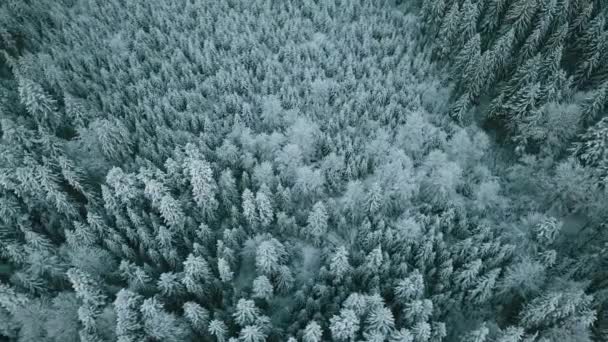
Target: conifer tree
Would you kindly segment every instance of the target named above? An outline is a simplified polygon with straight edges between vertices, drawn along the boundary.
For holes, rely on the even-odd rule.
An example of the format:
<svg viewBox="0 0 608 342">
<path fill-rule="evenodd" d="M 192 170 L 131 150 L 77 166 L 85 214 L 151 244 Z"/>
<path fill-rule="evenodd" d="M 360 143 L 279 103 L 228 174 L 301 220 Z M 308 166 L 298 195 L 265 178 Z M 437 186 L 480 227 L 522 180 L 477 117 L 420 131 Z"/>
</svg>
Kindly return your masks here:
<svg viewBox="0 0 608 342">
<path fill-rule="evenodd" d="M 237 301 L 236 309 L 233 315 L 235 322 L 242 326 L 246 326 L 255 322 L 257 317 L 259 316 L 259 309 L 255 305 L 254 301 L 242 298 Z"/>
<path fill-rule="evenodd" d="M 220 320 L 216 319 L 214 319 L 209 323 L 208 330 L 211 335 L 215 337 L 215 339 L 219 342 L 224 342 L 226 339 L 226 335 L 228 331 L 226 326 L 224 322 Z"/>
<path fill-rule="evenodd" d="M 184 315 L 194 330 L 202 334 L 207 328 L 209 324 L 209 311 L 197 303 L 193 302 L 187 302 L 183 304 Z"/>
<path fill-rule="evenodd" d="M 187 332 L 182 323 L 174 315 L 167 312 L 162 304 L 155 298 L 149 298 L 144 300 L 140 308 L 145 334 L 153 339 L 168 341 L 182 341 L 187 338 Z"/>
<path fill-rule="evenodd" d="M 309 213 L 307 221 L 307 233 L 311 238 L 314 242 L 319 242 L 320 238 L 325 234 L 328 228 L 328 216 L 326 211 L 325 206 L 322 202 L 317 202 L 313 207 L 311 212 Z"/>
<path fill-rule="evenodd" d="M 439 54 L 441 57 L 445 57 L 449 55 L 453 50 L 454 39 L 459 33 L 459 24 L 461 15 L 458 2 L 454 1 L 450 7 L 445 16 L 438 32 L 438 34 L 440 41 L 439 45 L 440 49 Z"/>
<path fill-rule="evenodd" d="M 219 276 L 222 281 L 226 282 L 230 282 L 233 278 L 233 274 L 234 274 L 231 270 L 230 264 L 223 258 L 219 258 L 218 261 L 218 266 Z"/>
<path fill-rule="evenodd" d="M 116 334 L 118 341 L 125 342 L 138 341 L 144 339 L 143 325 L 139 311 L 139 308 L 142 302 L 142 296 L 136 294 L 126 289 L 121 289 L 117 294 L 114 303 L 116 310 Z"/>
<path fill-rule="evenodd" d="M 351 266 L 349 263 L 349 254 L 344 246 L 340 246 L 336 251 L 331 258 L 330 262 L 329 269 L 332 275 L 339 281 L 351 270 Z"/>
<path fill-rule="evenodd" d="M 330 327 L 332 338 L 338 341 L 350 341 L 355 339 L 358 333 L 360 324 L 359 319 L 353 311 L 348 309 L 342 309 L 339 315 L 334 315 L 330 320 Z"/>
<path fill-rule="evenodd" d="M 270 275 L 278 271 L 281 263 L 284 258 L 286 254 L 284 247 L 280 242 L 273 238 L 269 240 L 263 242 L 258 246 L 255 259 L 256 267 L 259 272 L 264 275 Z"/>
<path fill-rule="evenodd" d="M 274 216 L 272 203 L 269 196 L 270 191 L 267 185 L 263 184 L 260 189 L 257 193 L 255 199 L 257 211 L 257 216 L 259 219 L 261 226 L 264 228 L 268 227 L 272 223 Z"/>
<path fill-rule="evenodd" d="M 204 213 L 207 218 L 213 218 L 217 209 L 218 205 L 216 197 L 217 188 L 211 167 L 205 160 L 191 160 L 188 164 L 188 170 L 192 187 L 192 196 L 197 205 L 201 207 Z"/>
<path fill-rule="evenodd" d="M 242 194 L 242 205 L 243 215 L 249 226 L 255 228 L 258 220 L 253 193 L 249 189 L 245 189 Z"/>
<path fill-rule="evenodd" d="M 241 330 L 239 334 L 239 341 L 248 342 L 264 342 L 266 339 L 263 333 L 259 327 L 255 325 L 248 325 L 241 329 Z"/>
<path fill-rule="evenodd" d="M 253 298 L 259 298 L 268 300 L 268 299 L 272 298 L 274 290 L 272 284 L 266 276 L 262 275 L 253 280 Z"/>
<path fill-rule="evenodd" d="M 203 257 L 197 256 L 190 254 L 183 263 L 184 269 L 184 275 L 181 281 L 189 292 L 197 296 L 204 296 L 205 283 L 211 281 L 211 272 L 208 264 Z"/>
<path fill-rule="evenodd" d="M 318 342 L 322 341 L 322 337 L 323 333 L 321 328 L 319 324 L 317 322 L 313 321 L 306 325 L 302 338 L 304 342 Z"/>
<path fill-rule="evenodd" d="M 377 307 L 371 309 L 366 319 L 366 328 L 370 330 L 379 332 L 385 336 L 389 334 L 393 330 L 395 325 L 395 321 L 392 313 L 389 308 L 383 307 Z"/>
<path fill-rule="evenodd" d="M 78 312 L 79 319 L 84 327 L 80 332 L 80 336 L 81 340 L 94 341 L 100 341 L 102 340 L 97 331 L 98 330 L 96 321 L 106 303 L 107 298 L 98 288 L 96 283 L 89 275 L 74 268 L 72 268 L 67 273 L 68 276 L 77 296 L 83 303 Z"/>
</svg>

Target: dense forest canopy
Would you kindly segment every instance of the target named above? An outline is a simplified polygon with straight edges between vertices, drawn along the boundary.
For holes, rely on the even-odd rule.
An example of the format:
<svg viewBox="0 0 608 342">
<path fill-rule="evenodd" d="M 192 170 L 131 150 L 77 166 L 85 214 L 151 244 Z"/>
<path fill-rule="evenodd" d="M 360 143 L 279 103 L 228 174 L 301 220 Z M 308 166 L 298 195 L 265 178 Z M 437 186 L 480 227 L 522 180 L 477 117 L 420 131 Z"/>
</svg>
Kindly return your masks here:
<svg viewBox="0 0 608 342">
<path fill-rule="evenodd" d="M 580 342 L 608 340 L 608 192 L 608 6 L 601 0 L 260 0 L 246 1 L 4 0 L 0 6 L 0 296 L 0 340 L 64 342 L 76 341 L 361 342 Z"/>
</svg>

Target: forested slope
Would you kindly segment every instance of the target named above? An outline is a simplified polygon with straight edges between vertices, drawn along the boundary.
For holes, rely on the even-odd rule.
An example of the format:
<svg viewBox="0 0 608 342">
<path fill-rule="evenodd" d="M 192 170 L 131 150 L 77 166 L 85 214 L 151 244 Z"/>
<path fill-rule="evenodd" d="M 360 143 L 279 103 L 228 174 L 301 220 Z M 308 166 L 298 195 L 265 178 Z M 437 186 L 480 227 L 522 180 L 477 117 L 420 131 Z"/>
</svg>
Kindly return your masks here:
<svg viewBox="0 0 608 342">
<path fill-rule="evenodd" d="M 606 142 L 608 138 L 607 122 L 608 86 L 608 28 L 606 21 L 608 7 L 604 1 L 584 0 L 546 0 L 518 1 L 502 0 L 462 1 L 424 0 L 419 3 L 424 44 L 433 51 L 432 57 L 450 77 L 451 116 L 463 123 L 477 121 L 498 138 L 501 150 L 514 152 L 513 156 L 502 160 L 493 170 L 502 178 L 510 196 L 517 196 L 520 210 L 532 209 L 558 217 L 564 225 L 560 238 L 563 242 L 556 249 L 571 265 L 560 272 L 572 272 L 580 279 L 588 279 L 590 286 L 587 292 L 594 293 L 598 315 L 595 331 L 605 331 L 606 279 L 606 197 L 607 167 Z"/>
<path fill-rule="evenodd" d="M 482 114 L 518 62 L 504 63 L 504 75 L 473 93 L 461 90 L 472 82 L 461 61 L 480 62 L 449 44 L 491 46 L 492 39 L 472 28 L 446 36 L 447 24 L 432 23 L 446 13 L 462 19 L 458 2 L 425 2 L 423 12 L 389 1 L 179 1 L 9 0 L 2 7 L 0 129 L 0 334 L 10 341 L 391 341 L 425 342 L 454 341 L 600 341 L 606 338 L 604 233 L 606 193 L 599 163 L 605 163 L 606 155 L 587 148 L 605 142 L 604 104 L 593 107 L 592 120 L 564 140 L 582 143 L 556 148 L 522 145 L 517 161 L 496 156 L 512 146 L 494 141 L 466 115 L 475 100 Z M 604 65 L 598 63 L 585 74 L 572 93 L 598 94 Z M 554 100 L 556 107 L 585 106 L 567 99 L 561 86 Z M 581 68 L 543 75 L 565 80 Z M 509 127 L 510 136 L 520 137 L 521 126 Z M 579 41 L 586 25 L 568 39 Z M 589 24 L 602 12 L 591 8 Z M 456 121 L 448 114 L 463 106 Z M 462 78 L 444 79 L 444 70 Z M 449 24 L 455 32 L 465 26 Z"/>
</svg>

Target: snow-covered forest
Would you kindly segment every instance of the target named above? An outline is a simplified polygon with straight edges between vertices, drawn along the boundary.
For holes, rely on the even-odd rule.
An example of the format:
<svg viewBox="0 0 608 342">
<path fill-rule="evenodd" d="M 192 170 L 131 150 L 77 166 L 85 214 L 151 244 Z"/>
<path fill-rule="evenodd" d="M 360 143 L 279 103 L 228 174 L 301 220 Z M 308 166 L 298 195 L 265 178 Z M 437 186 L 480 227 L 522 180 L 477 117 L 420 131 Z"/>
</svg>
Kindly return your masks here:
<svg viewBox="0 0 608 342">
<path fill-rule="evenodd" d="M 608 2 L 598 0 L 2 0 L 0 8 L 0 341 L 39 342 L 164 341 L 257 342 L 591 342 L 608 340 Z"/>
</svg>

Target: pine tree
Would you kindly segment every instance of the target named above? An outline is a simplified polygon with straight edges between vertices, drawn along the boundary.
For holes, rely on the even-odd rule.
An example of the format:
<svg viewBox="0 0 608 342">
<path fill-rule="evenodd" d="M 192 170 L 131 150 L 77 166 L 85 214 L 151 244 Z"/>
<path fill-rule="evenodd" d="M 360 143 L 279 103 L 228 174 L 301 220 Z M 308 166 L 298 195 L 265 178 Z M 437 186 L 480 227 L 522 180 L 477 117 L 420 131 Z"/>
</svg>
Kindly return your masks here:
<svg viewBox="0 0 608 342">
<path fill-rule="evenodd" d="M 106 303 L 107 298 L 98 287 L 97 283 L 87 274 L 77 269 L 73 268 L 67 271 L 67 275 L 74 288 L 77 297 L 82 301 L 82 305 L 78 311 L 79 319 L 84 327 L 80 332 L 80 336 L 81 340 L 94 341 L 100 341 L 102 340 L 98 333 L 98 329 L 96 321 Z"/>
<path fill-rule="evenodd" d="M 358 333 L 359 329 L 359 319 L 353 311 L 348 309 L 342 309 L 339 315 L 334 315 L 330 320 L 330 329 L 332 338 L 338 341 L 349 341 L 354 340 Z"/>
<path fill-rule="evenodd" d="M 425 0 L 422 4 L 421 13 L 422 11 L 422 17 L 426 25 L 426 29 L 430 32 L 432 32 L 428 35 L 434 37 L 436 32 L 436 27 L 438 27 L 441 19 L 444 15 L 447 6 L 445 0 Z"/>
<path fill-rule="evenodd" d="M 237 301 L 236 309 L 233 315 L 236 323 L 242 326 L 247 326 L 247 325 L 255 323 L 256 319 L 260 314 L 259 309 L 255 305 L 254 301 L 242 298 Z"/>
<path fill-rule="evenodd" d="M 597 167 L 601 168 L 605 166 L 607 158 L 607 153 L 605 148 L 608 137 L 608 118 L 604 118 L 591 128 L 580 137 L 582 141 L 574 144 L 573 153 L 586 165 Z"/>
<path fill-rule="evenodd" d="M 462 288 L 467 288 L 472 285 L 475 280 L 479 274 L 482 267 L 482 262 L 479 258 L 464 265 L 463 270 L 457 274 L 455 278 L 455 282 Z"/>
<path fill-rule="evenodd" d="M 541 42 L 545 37 L 549 31 L 551 25 L 552 25 L 556 10 L 556 1 L 545 1 L 540 3 L 537 19 L 531 34 L 527 37 L 519 54 L 525 59 L 529 58 L 538 52 Z"/>
<path fill-rule="evenodd" d="M 414 340 L 417 341 L 429 341 L 432 335 L 432 332 L 430 324 L 426 322 L 418 322 L 413 326 L 412 331 L 414 335 Z"/>
<path fill-rule="evenodd" d="M 395 293 L 398 298 L 403 301 L 406 302 L 410 300 L 419 298 L 423 295 L 424 291 L 424 281 L 423 277 L 417 269 L 416 269 L 406 278 L 398 282 L 397 286 L 395 288 Z"/>
<path fill-rule="evenodd" d="M 495 0 L 486 2 L 487 6 L 486 11 L 483 16 L 481 26 L 481 30 L 486 34 L 493 34 L 497 30 L 501 23 L 501 18 L 508 6 L 510 0 Z"/>
<path fill-rule="evenodd" d="M 238 195 L 235 178 L 231 169 L 225 169 L 221 174 L 219 180 L 218 179 L 219 197 L 226 208 L 229 204 L 236 204 L 237 202 Z"/>
<path fill-rule="evenodd" d="M 161 198 L 159 205 L 159 210 L 161 215 L 168 225 L 178 228 L 184 224 L 184 218 L 185 216 L 179 202 L 169 195 L 166 195 Z"/>
<path fill-rule="evenodd" d="M 433 301 L 426 299 L 418 299 L 406 303 L 403 312 L 406 316 L 406 321 L 407 321 L 413 324 L 418 322 L 422 322 L 427 321 L 433 312 Z"/>
<path fill-rule="evenodd" d="M 386 337 L 387 336 L 378 331 L 368 331 L 363 333 L 363 337 L 366 342 L 378 342 L 385 341 Z"/>
<path fill-rule="evenodd" d="M 253 297 L 268 300 L 272 298 L 274 290 L 272 285 L 269 279 L 266 276 L 262 275 L 255 278 L 253 282 Z"/>
<path fill-rule="evenodd" d="M 180 277 L 178 274 L 171 272 L 167 272 L 161 274 L 157 282 L 157 286 L 162 294 L 165 296 L 170 297 L 183 295 L 185 293 L 185 289 L 183 285 L 180 281 Z"/>
<path fill-rule="evenodd" d="M 276 282 L 276 287 L 277 291 L 282 293 L 286 293 L 292 289 L 294 284 L 295 280 L 291 271 L 289 267 L 285 265 L 283 265 L 278 268 Z"/>
<path fill-rule="evenodd" d="M 462 6 L 462 16 L 460 19 L 459 36 L 458 38 L 462 45 L 477 33 L 477 24 L 479 19 L 480 13 L 479 4 L 470 0 L 465 0 Z"/>
<path fill-rule="evenodd" d="M 599 14 L 593 19 L 591 21 L 585 31 L 579 43 L 582 47 L 581 59 L 582 63 L 578 64 L 575 76 L 579 84 L 583 84 L 589 80 L 605 58 L 608 45 L 608 31 L 606 28 L 606 20 L 604 14 Z"/>
<path fill-rule="evenodd" d="M 474 286 L 469 292 L 469 297 L 475 302 L 480 304 L 486 302 L 493 295 L 493 291 L 495 287 L 501 270 L 499 269 L 495 269 L 482 276 Z"/>
<path fill-rule="evenodd" d="M 515 28 L 511 28 L 508 32 L 498 38 L 492 48 L 488 52 L 492 73 L 496 75 L 502 75 L 506 70 L 511 62 L 514 58 L 514 49 L 516 33 Z M 495 76 L 494 79 L 498 79 L 500 78 Z"/>
<path fill-rule="evenodd" d="M 393 331 L 395 326 L 395 322 L 394 317 L 390 309 L 383 307 L 377 307 L 371 309 L 366 319 L 366 328 L 372 331 L 377 331 L 385 335 L 386 335 Z"/>
<path fill-rule="evenodd" d="M 257 226 L 258 218 L 256 212 L 255 203 L 253 193 L 249 189 L 245 189 L 242 194 L 242 205 L 243 215 L 250 227 L 254 228 Z"/>
<path fill-rule="evenodd" d="M 414 341 L 414 337 L 411 332 L 407 329 L 403 328 L 392 333 L 389 339 L 390 342 L 412 342 Z"/>
<path fill-rule="evenodd" d="M 583 119 L 587 122 L 591 122 L 601 114 L 604 110 L 608 104 L 608 81 L 606 81 L 594 91 L 591 97 L 588 98 L 584 106 L 583 113 Z"/>
<path fill-rule="evenodd" d="M 114 161 L 121 161 L 127 159 L 132 153 L 132 146 L 133 144 L 127 128 L 119 120 L 96 119 L 87 127 L 87 132 L 83 132 L 83 134 L 91 135 L 96 138 L 98 144 L 105 157 Z"/>
<path fill-rule="evenodd" d="M 192 187 L 192 196 L 197 205 L 202 208 L 203 212 L 208 219 L 213 219 L 218 206 L 218 202 L 216 197 L 217 187 L 210 164 L 203 160 L 190 160 L 187 165 L 190 178 L 190 182 Z"/>
<path fill-rule="evenodd" d="M 323 333 L 320 325 L 315 321 L 311 321 L 311 322 L 307 324 L 304 330 L 302 338 L 303 342 L 321 342 L 322 340 L 322 335 Z"/>
<path fill-rule="evenodd" d="M 307 235 L 311 237 L 313 241 L 318 242 L 321 237 L 325 235 L 328 227 L 328 217 L 327 212 L 323 203 L 318 201 L 313 207 L 311 212 L 309 213 L 307 221 Z"/>
<path fill-rule="evenodd" d="M 163 304 L 159 302 L 156 298 L 148 298 L 143 301 L 140 309 L 143 320 L 143 324 L 146 335 L 156 340 L 171 341 L 182 341 L 187 339 L 187 331 L 181 322 L 172 314 L 167 312 L 164 308 Z"/>
<path fill-rule="evenodd" d="M 133 342 L 142 340 L 144 336 L 143 326 L 139 312 L 139 308 L 143 300 L 141 296 L 125 289 L 121 289 L 117 294 L 114 303 L 116 314 L 116 334 L 118 341 L 125 342 Z"/>
<path fill-rule="evenodd" d="M 266 337 L 265 336 L 259 327 L 255 325 L 248 325 L 241 329 L 241 330 L 239 334 L 239 341 L 248 342 L 262 342 L 266 341 Z"/>
<path fill-rule="evenodd" d="M 352 267 L 349 263 L 349 254 L 344 246 L 340 246 L 332 256 L 330 260 L 329 270 L 331 274 L 335 277 L 338 282 L 350 271 Z"/>
<path fill-rule="evenodd" d="M 383 263 L 383 255 L 382 251 L 381 246 L 379 246 L 375 248 L 366 256 L 365 261 L 365 267 L 371 272 L 377 272 L 381 267 Z"/>
<path fill-rule="evenodd" d="M 258 192 L 257 192 L 255 200 L 259 221 L 262 228 L 267 228 L 272 222 L 274 217 L 273 210 L 273 206 L 269 196 L 270 192 L 269 188 L 264 183 Z"/>
<path fill-rule="evenodd" d="M 202 334 L 208 328 L 209 324 L 209 311 L 197 303 L 193 302 L 185 302 L 183 306 L 184 315 L 194 330 Z"/>
<path fill-rule="evenodd" d="M 578 325 L 582 328 L 590 326 L 596 319 L 596 311 L 590 308 L 593 297 L 584 293 L 578 284 L 567 283 L 564 290 L 558 290 L 548 291 L 528 303 L 523 309 L 520 314 L 520 321 L 526 328 L 538 327 L 542 325 L 557 324 L 574 324 Z M 576 334 L 573 330 L 571 333 Z"/>
<path fill-rule="evenodd" d="M 535 234 L 537 239 L 544 245 L 550 245 L 557 237 L 561 228 L 562 224 L 556 219 L 552 217 L 548 217 L 540 222 L 535 226 Z"/>
<path fill-rule="evenodd" d="M 345 309 L 352 310 L 356 315 L 361 316 L 367 311 L 368 307 L 368 302 L 367 297 L 363 295 L 355 292 L 350 294 L 342 304 Z"/>
<path fill-rule="evenodd" d="M 184 275 L 181 281 L 189 292 L 198 296 L 204 296 L 205 283 L 211 281 L 211 271 L 209 266 L 203 257 L 195 256 L 190 254 L 183 263 L 184 269 Z"/>
<path fill-rule="evenodd" d="M 270 239 L 272 240 L 263 241 L 258 247 L 256 251 L 256 258 L 255 256 L 256 267 L 259 272 L 264 275 L 271 275 L 278 271 L 280 265 L 286 254 L 285 248 L 280 242 L 275 239 Z"/>
<path fill-rule="evenodd" d="M 438 45 L 440 49 L 439 54 L 440 57 L 445 57 L 449 55 L 453 50 L 454 39 L 459 33 L 459 26 L 461 15 L 459 7 L 458 2 L 453 2 L 452 5 L 443 19 L 442 23 L 440 27 L 438 35 L 440 40 Z"/>
<path fill-rule="evenodd" d="M 228 332 L 227 328 L 224 322 L 220 320 L 216 319 L 214 319 L 209 323 L 208 330 L 211 335 L 215 337 L 218 342 L 223 342 L 226 340 L 226 336 Z"/>
<path fill-rule="evenodd" d="M 224 282 L 230 282 L 233 278 L 233 273 L 231 269 L 230 264 L 223 258 L 219 258 L 218 261 L 218 267 L 219 275 L 220 279 Z"/>
<path fill-rule="evenodd" d="M 519 0 L 510 7 L 506 14 L 505 19 L 513 25 L 515 32 L 515 37 L 519 40 L 521 40 L 523 36 L 529 29 L 532 24 L 535 15 L 538 8 L 538 0 L 527 1 Z"/>
<path fill-rule="evenodd" d="M 479 34 L 475 34 L 470 38 L 456 56 L 454 62 L 452 74 L 452 78 L 464 85 L 474 79 L 480 67 L 481 57 L 481 37 Z"/>
<path fill-rule="evenodd" d="M 39 124 L 53 128 L 58 127 L 60 119 L 57 112 L 57 102 L 38 84 L 33 81 L 17 75 L 19 96 L 22 103 Z"/>
<path fill-rule="evenodd" d="M 501 332 L 500 336 L 498 337 L 496 341 L 499 342 L 517 342 L 521 341 L 521 340 L 524 335 L 524 329 L 520 327 L 508 327 L 508 328 Z"/>
<path fill-rule="evenodd" d="M 464 338 L 460 341 L 467 342 L 483 342 L 487 341 L 487 338 L 489 334 L 489 330 L 484 323 L 480 328 L 479 328 L 471 332 L 464 336 Z"/>
<path fill-rule="evenodd" d="M 374 183 L 371 187 L 368 196 L 367 201 L 368 213 L 372 216 L 377 215 L 381 213 L 381 209 L 383 204 L 382 191 L 378 183 Z"/>
</svg>

